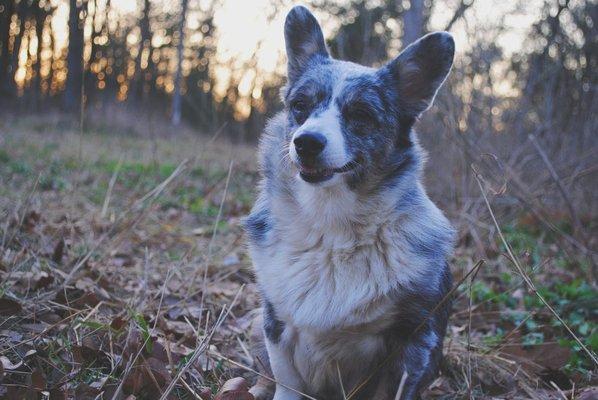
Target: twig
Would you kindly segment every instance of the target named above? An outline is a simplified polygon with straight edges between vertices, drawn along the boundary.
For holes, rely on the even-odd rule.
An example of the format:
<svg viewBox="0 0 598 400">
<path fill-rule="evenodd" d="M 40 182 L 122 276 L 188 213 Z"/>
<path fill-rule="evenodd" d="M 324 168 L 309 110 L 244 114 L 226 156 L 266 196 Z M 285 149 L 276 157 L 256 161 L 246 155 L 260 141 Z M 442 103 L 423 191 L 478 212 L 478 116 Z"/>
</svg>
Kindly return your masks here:
<svg viewBox="0 0 598 400">
<path fill-rule="evenodd" d="M 564 200 L 570 214 L 573 222 L 578 230 L 581 230 L 582 226 L 577 214 L 567 193 L 564 187 L 562 182 L 553 166 L 544 150 L 540 146 L 535 136 L 536 135 L 529 134 L 529 139 L 537 151 L 547 168 L 552 178 L 555 182 L 560 193 Z"/>
<path fill-rule="evenodd" d="M 177 382 L 187 370 L 190 366 L 194 364 L 195 362 L 204 351 L 209 348 L 209 343 L 212 337 L 230 313 L 236 302 L 241 292 L 245 286 L 244 285 L 239 288 L 239 290 L 233 299 L 229 307 L 224 306 L 219 317 L 211 331 L 201 342 L 196 348 L 188 361 L 178 372 L 174 379 L 170 383 L 160 398 L 160 400 L 165 400 L 173 389 Z"/>
<path fill-rule="evenodd" d="M 408 375 L 407 371 L 404 371 L 402 375 L 398 390 L 397 391 L 395 398 L 395 400 L 400 400 L 401 397 L 404 390 L 404 388 Z"/>
<path fill-rule="evenodd" d="M 345 389 L 343 384 L 342 377 L 338 361 L 336 363 L 336 367 L 338 375 L 339 382 L 343 398 L 343 400 L 345 400 L 347 399 Z"/>
<path fill-rule="evenodd" d="M 200 311 L 203 311 L 205 297 L 205 293 L 207 289 L 207 276 L 209 264 L 212 254 L 213 242 L 214 244 L 217 232 L 228 190 L 229 184 L 234 162 L 230 160 L 224 191 L 217 215 L 214 224 L 211 238 L 208 246 L 206 258 L 205 257 L 203 268 L 203 279 L 200 306 Z M 188 287 L 187 294 L 185 300 L 188 300 L 191 296 L 191 292 L 194 286 L 197 276 L 198 271 L 196 270 Z"/>
<path fill-rule="evenodd" d="M 123 221 L 130 214 L 140 207 L 142 207 L 146 200 L 151 199 L 156 199 L 170 182 L 183 171 L 188 160 L 184 159 L 177 167 L 172 173 L 172 174 L 156 187 L 140 199 L 136 201 L 133 205 L 120 216 L 119 221 Z M 62 288 L 66 287 L 75 274 L 100 247 L 108 237 L 116 232 L 115 226 L 98 239 L 95 245 L 88 251 L 84 257 L 80 259 L 77 263 L 71 270 L 65 279 L 62 284 Z M 129 227 L 131 228 L 136 224 L 133 224 Z"/>
<path fill-rule="evenodd" d="M 506 240 L 500 227 L 497 221 L 484 189 L 478 173 L 473 167 L 474 175 L 477 182 L 496 229 L 502 242 L 506 249 L 508 254 L 519 273 L 528 287 L 539 299 L 545 306 L 557 319 L 587 354 L 594 363 L 594 364 L 598 366 L 598 360 L 596 357 L 585 345 L 571 329 L 568 325 L 536 289 L 535 285 L 523 269 L 512 251 L 511 247 Z"/>
<path fill-rule="evenodd" d="M 103 219 L 106 215 L 111 196 L 113 188 L 116 182 L 117 178 L 119 172 L 123 162 L 123 159 L 122 154 L 117 165 L 109 182 L 108 188 L 107 191 L 103 204 L 101 212 L 101 216 Z"/>
</svg>

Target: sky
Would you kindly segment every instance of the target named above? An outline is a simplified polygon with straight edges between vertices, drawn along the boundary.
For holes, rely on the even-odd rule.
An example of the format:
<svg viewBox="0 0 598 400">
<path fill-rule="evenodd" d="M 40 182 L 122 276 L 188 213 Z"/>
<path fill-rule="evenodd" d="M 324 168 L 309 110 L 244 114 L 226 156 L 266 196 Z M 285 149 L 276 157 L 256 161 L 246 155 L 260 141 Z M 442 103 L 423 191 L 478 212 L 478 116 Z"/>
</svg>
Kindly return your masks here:
<svg viewBox="0 0 598 400">
<path fill-rule="evenodd" d="M 278 1 L 284 5 L 276 7 L 268 0 L 221 0 L 222 5 L 215 10 L 215 21 L 218 31 L 218 51 L 217 56 L 221 61 L 232 62 L 240 65 L 250 59 L 258 47 L 258 65 L 262 71 L 275 71 L 284 51 L 283 27 L 285 10 L 298 3 L 290 0 Z M 473 0 L 474 4 L 467 12 L 465 21 L 474 23 L 482 28 L 501 23 L 506 29 L 497 41 L 509 54 L 519 50 L 531 25 L 538 17 L 543 0 L 522 0 L 514 1 L 492 0 Z M 433 30 L 442 29 L 451 17 L 460 0 L 436 0 L 430 24 Z M 68 14 L 68 0 L 52 0 L 57 7 L 53 23 L 56 29 L 58 43 L 66 43 L 68 32 L 66 25 Z M 113 0 L 112 5 L 121 15 L 136 14 L 138 9 L 138 0 Z M 468 45 L 465 33 L 465 22 L 460 20 L 452 29 L 457 41 L 457 49 L 464 48 Z M 314 13 L 318 16 L 322 23 L 325 36 L 330 37 L 336 27 L 327 17 L 325 10 L 315 9 Z M 152 0 L 162 6 L 176 10 L 179 2 L 174 0 Z M 208 0 L 190 0 L 190 8 L 196 8 Z M 193 15 L 189 15 L 188 23 L 193 24 Z M 101 4 L 106 0 L 98 0 Z"/>
<path fill-rule="evenodd" d="M 214 20 L 217 37 L 216 61 L 214 65 L 215 82 L 214 93 L 224 95 L 231 77 L 237 82 L 241 97 L 260 98 L 262 82 L 270 81 L 272 77 L 284 75 L 285 69 L 284 38 L 283 31 L 285 13 L 294 5 L 302 3 L 291 0 L 218 0 L 220 5 L 215 9 Z M 473 4 L 451 29 L 456 41 L 458 58 L 460 53 L 480 41 L 470 36 L 472 31 L 484 36 L 486 42 L 491 40 L 503 48 L 505 56 L 508 57 L 522 49 L 531 26 L 538 19 L 544 0 L 472 0 Z M 439 30 L 445 27 L 462 0 L 434 0 L 430 24 L 430 30 Z M 68 34 L 68 0 L 50 0 L 57 8 L 52 22 L 58 46 L 66 46 Z M 139 17 L 139 0 L 112 0 L 111 4 L 118 17 L 135 18 Z M 338 24 L 325 9 L 312 9 L 322 26 L 326 38 L 333 36 Z M 210 6 L 212 0 L 189 0 L 188 27 L 197 26 L 201 15 L 193 10 L 204 9 Z M 175 13 L 180 7 L 180 0 L 151 0 L 154 8 Z M 247 68 L 248 64 L 255 61 L 257 68 Z M 101 8 L 106 0 L 97 0 Z M 336 0 L 341 3 L 349 0 Z M 570 0 L 574 2 L 584 0 Z"/>
</svg>

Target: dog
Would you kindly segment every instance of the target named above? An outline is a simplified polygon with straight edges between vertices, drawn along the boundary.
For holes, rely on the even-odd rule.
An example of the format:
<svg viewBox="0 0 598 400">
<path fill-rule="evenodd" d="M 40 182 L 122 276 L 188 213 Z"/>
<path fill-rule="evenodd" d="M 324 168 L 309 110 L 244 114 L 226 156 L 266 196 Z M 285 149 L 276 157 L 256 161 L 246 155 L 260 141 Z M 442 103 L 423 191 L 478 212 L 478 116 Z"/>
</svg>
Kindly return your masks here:
<svg viewBox="0 0 598 400">
<path fill-rule="evenodd" d="M 392 61 L 378 69 L 330 58 L 319 23 L 307 8 L 296 5 L 287 15 L 284 29 L 288 62 L 288 81 L 281 94 L 285 109 L 269 121 L 260 142 L 261 183 L 256 203 L 244 223 L 258 288 L 263 302 L 263 323 L 259 333 L 268 352 L 256 350 L 257 364 L 271 372 L 276 383 L 274 400 L 314 399 L 377 399 L 416 399 L 438 374 L 449 313 L 452 278 L 447 261 L 453 249 L 454 231 L 447 219 L 426 195 L 421 178 L 425 155 L 412 128 L 419 116 L 429 107 L 452 66 L 455 47 L 451 34 L 444 32 L 431 33 L 410 45 Z M 251 388 L 255 398 L 266 398 L 264 388 Z"/>
</svg>

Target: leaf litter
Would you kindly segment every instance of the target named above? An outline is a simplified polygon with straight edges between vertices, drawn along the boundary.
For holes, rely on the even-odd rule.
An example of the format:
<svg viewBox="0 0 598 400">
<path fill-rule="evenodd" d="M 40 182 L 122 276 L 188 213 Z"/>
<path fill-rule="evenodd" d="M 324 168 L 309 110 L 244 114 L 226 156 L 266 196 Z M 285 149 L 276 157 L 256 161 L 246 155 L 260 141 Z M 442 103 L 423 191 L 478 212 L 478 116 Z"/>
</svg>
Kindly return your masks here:
<svg viewBox="0 0 598 400">
<path fill-rule="evenodd" d="M 3 215 L 10 215 L 9 224 L 1 224 L 0 271 L 0 398 L 48 398 L 164 399 L 244 400 L 254 398 L 247 390 L 257 377 L 248 357 L 250 324 L 258 303 L 239 219 L 249 211 L 257 177 L 252 148 L 240 148 L 233 173 L 227 177 L 228 161 L 196 160 L 192 163 L 180 162 L 167 177 L 148 167 L 138 176 L 119 175 L 111 187 L 110 203 L 95 188 L 107 186 L 114 173 L 102 167 L 102 161 L 77 162 L 80 168 L 65 170 L 63 178 L 72 181 L 75 190 L 32 190 L 35 175 L 10 177 L 5 183 L 13 197 L 0 203 Z M 526 335 L 525 324 L 505 317 L 503 308 L 477 297 L 474 310 L 469 308 L 468 290 L 459 290 L 445 348 L 446 356 L 441 375 L 425 393 L 425 398 L 555 398 L 594 398 L 595 374 L 588 377 L 562 372 L 573 351 L 558 344 L 549 325 L 535 330 L 545 336 L 537 343 Z M 471 250 L 460 246 L 455 260 L 476 260 Z M 511 290 L 483 272 L 476 278 L 504 290 Z M 489 332 L 513 332 L 495 343 L 488 343 Z M 539 309 L 532 319 L 549 322 L 548 316 Z M 525 298 L 517 287 L 512 298 L 521 305 Z M 203 169 L 202 178 L 188 168 Z M 60 156 L 74 162 L 66 153 Z"/>
</svg>

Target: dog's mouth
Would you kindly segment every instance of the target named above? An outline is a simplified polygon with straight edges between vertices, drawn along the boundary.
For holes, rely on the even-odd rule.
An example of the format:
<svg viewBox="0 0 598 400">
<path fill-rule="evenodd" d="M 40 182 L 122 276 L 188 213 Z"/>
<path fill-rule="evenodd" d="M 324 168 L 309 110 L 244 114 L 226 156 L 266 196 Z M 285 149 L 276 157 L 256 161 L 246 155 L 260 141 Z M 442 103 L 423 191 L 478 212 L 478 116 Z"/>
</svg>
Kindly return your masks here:
<svg viewBox="0 0 598 400">
<path fill-rule="evenodd" d="M 318 183 L 326 181 L 332 178 L 335 174 L 348 172 L 352 170 L 357 167 L 358 163 L 354 160 L 353 160 L 338 168 L 312 168 L 302 165 L 298 165 L 301 178 L 305 181 L 309 183 Z"/>
</svg>

